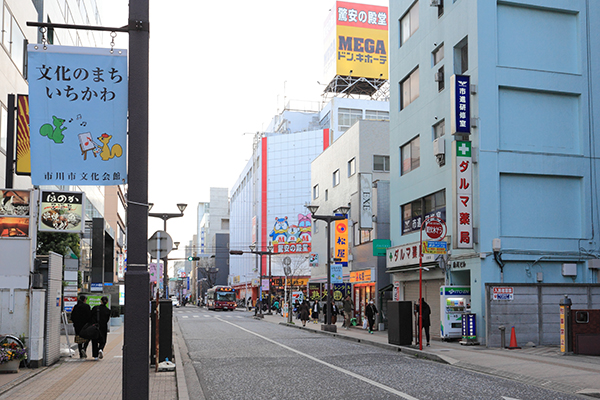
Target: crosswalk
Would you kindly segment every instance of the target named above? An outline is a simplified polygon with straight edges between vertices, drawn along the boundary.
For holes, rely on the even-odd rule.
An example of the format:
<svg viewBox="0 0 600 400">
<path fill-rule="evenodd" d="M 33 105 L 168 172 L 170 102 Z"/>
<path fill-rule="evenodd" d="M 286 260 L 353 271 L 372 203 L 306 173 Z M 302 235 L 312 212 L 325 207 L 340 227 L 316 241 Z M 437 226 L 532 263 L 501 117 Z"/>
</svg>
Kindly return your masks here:
<svg viewBox="0 0 600 400">
<path fill-rule="evenodd" d="M 220 312 L 218 313 L 198 313 L 197 311 L 177 310 L 175 312 L 175 316 L 182 319 L 191 319 L 212 318 L 216 318 L 239 319 L 243 319 L 248 317 L 244 315 L 223 313 Z"/>
</svg>

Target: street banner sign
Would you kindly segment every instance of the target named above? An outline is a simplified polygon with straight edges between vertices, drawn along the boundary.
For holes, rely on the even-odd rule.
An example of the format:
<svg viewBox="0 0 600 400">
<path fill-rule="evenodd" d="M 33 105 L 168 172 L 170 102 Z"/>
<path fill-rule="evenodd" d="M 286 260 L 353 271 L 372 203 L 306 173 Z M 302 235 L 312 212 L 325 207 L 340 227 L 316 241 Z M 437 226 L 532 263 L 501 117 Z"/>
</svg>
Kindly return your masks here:
<svg viewBox="0 0 600 400">
<path fill-rule="evenodd" d="M 127 183 L 126 155 L 127 151 L 127 114 L 128 106 L 127 51 L 122 49 L 93 48 L 30 44 L 28 50 L 29 109 L 31 156 L 31 177 L 33 185 L 89 185 L 93 186 L 116 185 Z"/>
<path fill-rule="evenodd" d="M 331 276 L 330 281 L 332 284 L 339 283 L 343 283 L 343 271 L 342 264 L 331 264 L 330 268 Z"/>
</svg>

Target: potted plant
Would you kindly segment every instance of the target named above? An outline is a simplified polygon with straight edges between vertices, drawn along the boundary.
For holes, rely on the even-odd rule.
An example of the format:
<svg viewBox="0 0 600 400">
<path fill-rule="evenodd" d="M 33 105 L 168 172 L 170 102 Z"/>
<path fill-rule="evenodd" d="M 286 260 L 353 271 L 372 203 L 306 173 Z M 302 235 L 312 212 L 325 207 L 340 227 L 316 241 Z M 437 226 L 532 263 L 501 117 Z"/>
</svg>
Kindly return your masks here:
<svg viewBox="0 0 600 400">
<path fill-rule="evenodd" d="M 0 372 L 18 372 L 19 366 L 21 362 L 27 358 L 27 350 L 22 344 L 15 341 L 10 341 L 11 338 L 4 337 L 0 342 Z"/>
</svg>

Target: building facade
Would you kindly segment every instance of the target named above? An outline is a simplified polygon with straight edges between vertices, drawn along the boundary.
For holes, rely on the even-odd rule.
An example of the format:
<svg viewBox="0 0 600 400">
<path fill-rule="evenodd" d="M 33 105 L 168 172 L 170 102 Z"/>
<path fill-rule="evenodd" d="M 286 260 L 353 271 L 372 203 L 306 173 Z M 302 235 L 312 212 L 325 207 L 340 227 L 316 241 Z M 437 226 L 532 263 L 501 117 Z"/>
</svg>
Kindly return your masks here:
<svg viewBox="0 0 600 400">
<path fill-rule="evenodd" d="M 347 261 L 342 261 L 343 281 L 350 284 L 357 320 L 362 321 L 367 301 L 374 299 L 379 309 L 385 308 L 383 289 L 389 285 L 389 277 L 386 272 L 385 251 L 378 257 L 374 252 L 374 243 L 385 240 L 383 249 L 389 246 L 389 144 L 389 121 L 358 120 L 311 163 L 311 181 L 312 189 L 311 204 L 319 206 L 317 215 L 334 215 L 335 210 L 341 206 L 349 206 L 347 229 Z M 327 283 L 327 227 L 324 221 L 313 220 L 313 241 L 312 252 L 316 256 L 311 268 L 311 283 Z M 338 258 L 337 230 L 332 222 L 331 229 L 332 258 Z"/>
<path fill-rule="evenodd" d="M 391 233 L 392 247 L 388 251 L 388 267 L 399 300 L 419 300 L 419 239 L 424 220 L 430 216 L 444 220 L 447 230 L 448 255 L 424 254 L 421 291 L 432 309 L 432 333 L 444 336 L 444 319 L 454 312 L 441 287 L 456 287 L 464 304 L 460 308 L 476 314 L 478 340 L 486 344 L 498 319 L 486 310 L 498 301 L 521 305 L 521 312 L 502 322 L 517 325 L 525 339 L 540 344 L 558 344 L 558 309 L 539 314 L 526 295 L 513 295 L 511 283 L 538 285 L 594 284 L 598 282 L 597 259 L 600 255 L 598 237 L 598 141 L 593 126 L 600 109 L 594 102 L 599 68 L 593 61 L 600 48 L 595 38 L 598 34 L 600 5 L 588 0 L 542 2 L 530 0 L 495 2 L 480 0 L 434 1 L 425 0 L 404 0 L 390 3 L 390 77 Z M 495 296 L 492 283 L 512 296 Z M 584 297 L 576 300 L 584 309 L 592 306 Z M 540 339 L 539 328 L 555 332 Z M 462 115 L 460 107 L 469 107 Z"/>
</svg>

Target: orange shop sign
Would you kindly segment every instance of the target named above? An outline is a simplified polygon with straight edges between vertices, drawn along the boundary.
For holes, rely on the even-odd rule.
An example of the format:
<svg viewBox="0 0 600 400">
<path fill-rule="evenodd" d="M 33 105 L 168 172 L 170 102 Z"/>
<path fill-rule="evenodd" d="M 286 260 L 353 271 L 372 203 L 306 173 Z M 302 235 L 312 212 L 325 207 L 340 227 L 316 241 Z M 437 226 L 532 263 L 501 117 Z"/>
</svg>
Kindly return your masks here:
<svg viewBox="0 0 600 400">
<path fill-rule="evenodd" d="M 355 271 L 351 271 L 350 274 L 350 281 L 351 283 L 372 282 L 372 269 L 368 269 L 368 270 Z"/>
</svg>

